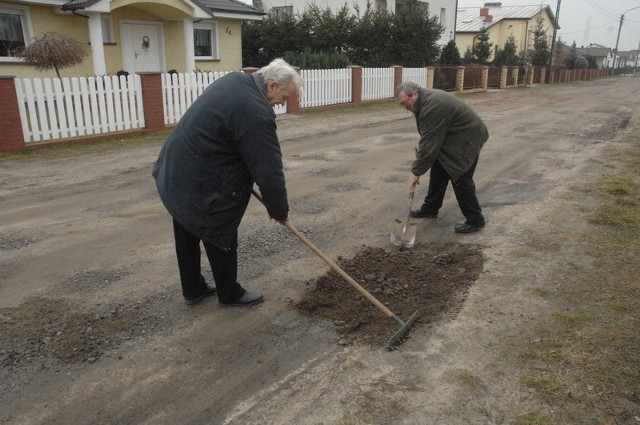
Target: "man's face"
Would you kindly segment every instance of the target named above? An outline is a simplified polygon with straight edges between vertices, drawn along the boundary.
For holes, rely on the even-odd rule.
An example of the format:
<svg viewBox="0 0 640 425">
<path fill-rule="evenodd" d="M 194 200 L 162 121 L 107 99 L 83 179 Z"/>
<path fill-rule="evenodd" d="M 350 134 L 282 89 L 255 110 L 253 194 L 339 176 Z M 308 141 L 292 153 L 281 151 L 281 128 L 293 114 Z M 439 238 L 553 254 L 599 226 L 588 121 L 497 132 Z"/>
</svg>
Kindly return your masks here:
<svg viewBox="0 0 640 425">
<path fill-rule="evenodd" d="M 415 102 L 417 98 L 417 90 L 415 90 L 410 94 L 408 94 L 404 92 L 400 92 L 400 93 L 397 98 L 399 105 L 406 109 L 407 110 L 413 112 L 413 107 Z"/>
<path fill-rule="evenodd" d="M 287 87 L 283 89 L 278 86 L 277 82 L 272 81 L 267 84 L 267 99 L 269 103 L 272 107 L 278 105 L 284 106 L 289 98 L 297 92 L 295 84 L 292 82 L 289 83 Z"/>
</svg>

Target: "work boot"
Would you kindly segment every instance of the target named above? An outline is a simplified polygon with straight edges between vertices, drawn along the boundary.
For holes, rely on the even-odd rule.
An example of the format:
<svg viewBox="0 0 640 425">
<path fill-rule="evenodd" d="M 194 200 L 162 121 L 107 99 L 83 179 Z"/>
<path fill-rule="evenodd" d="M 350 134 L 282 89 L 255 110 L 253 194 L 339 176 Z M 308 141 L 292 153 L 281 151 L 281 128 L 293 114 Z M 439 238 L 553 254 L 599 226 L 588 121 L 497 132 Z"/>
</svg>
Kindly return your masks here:
<svg viewBox="0 0 640 425">
<path fill-rule="evenodd" d="M 263 294 L 246 291 L 242 297 L 226 300 L 219 300 L 219 304 L 224 307 L 245 307 L 255 305 L 261 303 L 264 299 Z"/>
<path fill-rule="evenodd" d="M 480 226 L 477 226 L 469 224 L 465 222 L 463 223 L 457 223 L 454 227 L 455 234 L 456 233 L 461 233 L 463 234 L 476 232 L 481 230 L 484 226 L 484 224 Z"/>
<path fill-rule="evenodd" d="M 187 297 L 184 298 L 185 304 L 189 305 L 193 305 L 198 303 L 208 297 L 214 295 L 217 291 L 215 284 L 210 284 L 212 285 L 207 284 L 203 276 L 200 276 L 200 293 L 192 297 L 187 298 Z"/>
<path fill-rule="evenodd" d="M 410 216 L 414 218 L 437 218 L 438 214 L 437 212 L 433 212 L 424 210 L 422 208 L 417 210 L 413 210 L 410 212 Z"/>
</svg>

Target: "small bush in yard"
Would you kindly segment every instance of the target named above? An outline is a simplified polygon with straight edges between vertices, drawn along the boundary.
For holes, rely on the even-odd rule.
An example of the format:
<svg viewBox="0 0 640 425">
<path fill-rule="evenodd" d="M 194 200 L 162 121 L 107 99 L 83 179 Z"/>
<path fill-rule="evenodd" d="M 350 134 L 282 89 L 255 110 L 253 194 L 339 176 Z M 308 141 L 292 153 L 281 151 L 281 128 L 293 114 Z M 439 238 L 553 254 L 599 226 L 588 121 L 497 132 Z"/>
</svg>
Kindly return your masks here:
<svg viewBox="0 0 640 425">
<path fill-rule="evenodd" d="M 85 56 L 89 54 L 90 50 L 89 46 L 72 38 L 53 32 L 46 32 L 36 36 L 32 43 L 20 52 L 19 56 L 24 58 L 26 63 L 34 66 L 37 71 L 44 71 L 54 69 L 59 79 L 60 77 L 59 69 L 67 68 L 82 62 Z"/>
</svg>

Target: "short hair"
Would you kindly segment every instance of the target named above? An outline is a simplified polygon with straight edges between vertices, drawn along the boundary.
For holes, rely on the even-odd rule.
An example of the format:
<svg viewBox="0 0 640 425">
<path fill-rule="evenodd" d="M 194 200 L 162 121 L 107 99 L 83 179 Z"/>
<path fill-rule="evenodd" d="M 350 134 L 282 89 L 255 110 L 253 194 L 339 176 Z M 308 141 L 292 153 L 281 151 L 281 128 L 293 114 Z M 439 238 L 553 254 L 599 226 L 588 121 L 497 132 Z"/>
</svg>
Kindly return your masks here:
<svg viewBox="0 0 640 425">
<path fill-rule="evenodd" d="M 255 72 L 262 75 L 264 79 L 264 83 L 267 84 L 272 81 L 276 82 L 279 88 L 285 89 L 292 82 L 295 86 L 297 91 L 301 92 L 301 79 L 299 74 L 294 68 L 281 58 L 276 58 L 267 65 Z"/>
<path fill-rule="evenodd" d="M 413 82 L 403 82 L 396 87 L 394 93 L 394 97 L 398 97 L 401 92 L 403 92 L 408 95 L 411 96 L 414 91 L 418 91 L 421 87 L 417 84 Z"/>
</svg>

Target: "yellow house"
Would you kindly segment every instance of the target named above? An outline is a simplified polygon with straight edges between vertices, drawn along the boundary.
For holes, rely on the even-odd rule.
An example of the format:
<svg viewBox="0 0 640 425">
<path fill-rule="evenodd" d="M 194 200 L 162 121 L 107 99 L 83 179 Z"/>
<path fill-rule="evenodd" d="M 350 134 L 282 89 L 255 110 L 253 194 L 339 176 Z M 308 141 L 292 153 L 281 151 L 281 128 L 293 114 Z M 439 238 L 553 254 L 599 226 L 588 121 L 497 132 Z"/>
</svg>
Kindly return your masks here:
<svg viewBox="0 0 640 425">
<path fill-rule="evenodd" d="M 554 33 L 554 29 L 559 29 L 557 22 L 549 6 L 545 5 L 504 6 L 499 2 L 486 2 L 482 8 L 472 7 L 459 8 L 457 13 L 455 42 L 460 54 L 464 55 L 468 48 L 473 47 L 481 30 L 486 27 L 489 36 L 489 40 L 493 45 L 493 52 L 489 60 L 493 60 L 498 49 L 502 49 L 510 35 L 515 38 L 518 54 L 533 48 L 534 37 L 533 32 L 536 28 L 539 17 L 543 18 L 543 27 L 546 31 L 550 48 Z"/>
<path fill-rule="evenodd" d="M 45 32 L 56 32 L 90 44 L 91 54 L 81 64 L 61 70 L 63 76 L 71 77 L 113 75 L 123 71 L 130 73 L 175 71 L 179 72 L 206 71 L 227 71 L 242 68 L 241 22 L 247 20 L 260 20 L 266 14 L 259 9 L 236 0 L 22 0 L 5 4 L 0 0 L 0 75 L 12 75 L 20 77 L 55 77 L 55 70 L 38 72 L 16 55 L 23 46 L 27 46 L 37 34 Z"/>
</svg>

